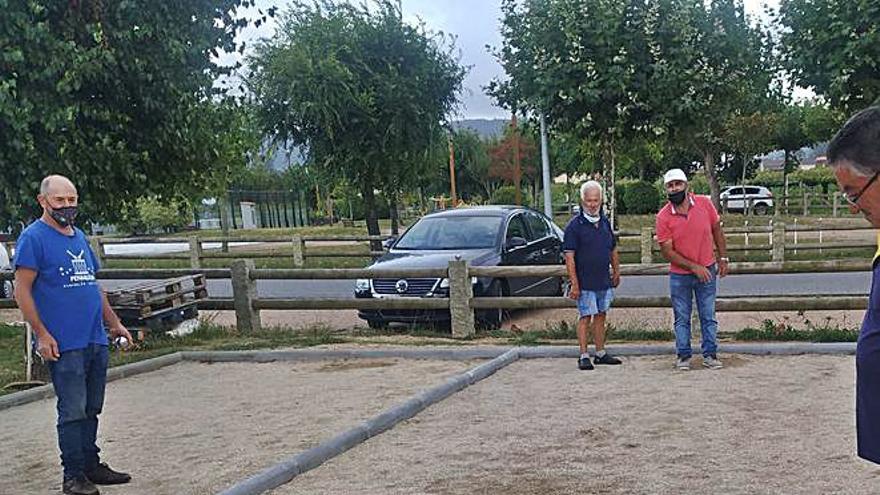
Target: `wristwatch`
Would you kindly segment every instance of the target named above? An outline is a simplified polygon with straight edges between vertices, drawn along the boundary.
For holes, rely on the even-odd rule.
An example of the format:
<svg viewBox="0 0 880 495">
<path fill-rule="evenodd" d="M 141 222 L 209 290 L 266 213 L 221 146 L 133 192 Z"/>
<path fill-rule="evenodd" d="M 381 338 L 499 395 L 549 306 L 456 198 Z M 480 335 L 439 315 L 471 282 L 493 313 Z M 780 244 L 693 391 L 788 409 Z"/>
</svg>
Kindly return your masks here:
<svg viewBox="0 0 880 495">
<path fill-rule="evenodd" d="M 720 261 L 728 262 L 730 261 L 728 257 L 720 257 L 719 260 Z"/>
</svg>

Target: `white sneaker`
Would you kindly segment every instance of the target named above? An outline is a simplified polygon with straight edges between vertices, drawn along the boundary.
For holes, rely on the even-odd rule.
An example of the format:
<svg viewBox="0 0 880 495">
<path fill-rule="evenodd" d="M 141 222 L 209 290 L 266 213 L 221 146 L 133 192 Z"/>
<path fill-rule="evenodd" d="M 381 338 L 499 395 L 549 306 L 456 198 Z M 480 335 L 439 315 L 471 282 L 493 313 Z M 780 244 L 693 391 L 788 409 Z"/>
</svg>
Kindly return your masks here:
<svg viewBox="0 0 880 495">
<path fill-rule="evenodd" d="M 680 371 L 689 371 L 690 369 L 690 358 L 678 358 L 676 362 L 676 369 Z"/>
<path fill-rule="evenodd" d="M 708 356 L 704 356 L 703 361 L 703 366 L 709 369 L 715 370 L 723 368 L 723 363 L 715 356 L 710 355 Z"/>
</svg>

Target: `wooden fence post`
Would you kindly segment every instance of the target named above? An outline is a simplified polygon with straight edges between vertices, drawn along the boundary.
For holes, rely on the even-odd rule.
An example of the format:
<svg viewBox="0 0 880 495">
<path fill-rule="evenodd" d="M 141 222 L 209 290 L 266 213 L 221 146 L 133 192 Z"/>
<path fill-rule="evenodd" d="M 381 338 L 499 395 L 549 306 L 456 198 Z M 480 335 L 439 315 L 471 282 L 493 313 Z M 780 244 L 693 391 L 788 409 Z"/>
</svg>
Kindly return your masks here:
<svg viewBox="0 0 880 495">
<path fill-rule="evenodd" d="M 450 297 L 449 301 L 450 309 L 452 334 L 454 338 L 460 338 L 472 336 L 475 332 L 475 326 L 474 311 L 471 307 L 470 302 L 473 296 L 473 288 L 468 271 L 468 266 L 465 260 L 457 259 L 449 261 L 448 270 Z"/>
<path fill-rule="evenodd" d="M 808 192 L 804 189 L 803 194 L 803 216 L 808 216 L 809 214 L 809 196 Z"/>
<path fill-rule="evenodd" d="M 105 256 L 104 245 L 103 240 L 99 237 L 92 237 L 91 240 L 91 246 L 94 253 L 101 267 L 104 267 L 105 263 Z"/>
<path fill-rule="evenodd" d="M 830 193 L 832 194 L 832 214 L 833 218 L 838 216 L 839 202 L 840 197 L 839 194 Z"/>
<path fill-rule="evenodd" d="M 772 262 L 783 262 L 785 255 L 785 224 L 780 222 L 773 225 L 772 240 Z"/>
<path fill-rule="evenodd" d="M 641 264 L 649 264 L 653 263 L 652 248 L 653 250 L 653 229 L 650 227 L 642 227 L 641 234 Z"/>
<path fill-rule="evenodd" d="M 260 310 L 254 308 L 253 303 L 257 296 L 257 290 L 256 281 L 250 278 L 250 273 L 254 268 L 254 261 L 240 259 L 234 261 L 231 266 L 231 276 L 233 292 L 233 299 L 236 318 L 236 326 L 239 331 L 245 333 L 257 332 L 261 330 Z"/>
<path fill-rule="evenodd" d="M 305 242 L 301 235 L 296 235 L 292 237 L 293 254 L 294 266 L 301 269 L 304 265 L 304 260 Z"/>
<path fill-rule="evenodd" d="M 196 236 L 190 236 L 189 242 L 190 267 L 194 269 L 200 269 L 201 267 L 202 247 L 199 238 Z"/>
</svg>

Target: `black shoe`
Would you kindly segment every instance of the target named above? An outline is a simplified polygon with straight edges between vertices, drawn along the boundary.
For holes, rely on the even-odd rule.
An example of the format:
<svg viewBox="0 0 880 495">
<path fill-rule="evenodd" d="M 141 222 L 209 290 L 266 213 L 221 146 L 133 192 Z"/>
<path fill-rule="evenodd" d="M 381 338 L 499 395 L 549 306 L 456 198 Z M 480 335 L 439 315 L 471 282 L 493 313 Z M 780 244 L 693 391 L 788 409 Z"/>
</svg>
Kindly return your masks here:
<svg viewBox="0 0 880 495">
<path fill-rule="evenodd" d="M 600 357 L 596 356 L 594 359 L 594 363 L 597 365 L 618 365 L 623 364 L 621 360 L 607 353 Z"/>
<path fill-rule="evenodd" d="M 130 474 L 115 471 L 109 467 L 106 463 L 101 463 L 94 469 L 84 475 L 93 483 L 99 485 L 112 485 L 128 483 L 131 479 Z"/>
<path fill-rule="evenodd" d="M 99 491 L 93 483 L 84 477 L 80 477 L 76 478 L 69 478 L 64 480 L 62 485 L 63 493 L 69 495 L 99 495 Z"/>
<path fill-rule="evenodd" d="M 581 370 L 592 370 L 595 368 L 594 367 L 589 358 L 590 357 L 580 357 L 578 361 L 578 368 Z"/>
</svg>

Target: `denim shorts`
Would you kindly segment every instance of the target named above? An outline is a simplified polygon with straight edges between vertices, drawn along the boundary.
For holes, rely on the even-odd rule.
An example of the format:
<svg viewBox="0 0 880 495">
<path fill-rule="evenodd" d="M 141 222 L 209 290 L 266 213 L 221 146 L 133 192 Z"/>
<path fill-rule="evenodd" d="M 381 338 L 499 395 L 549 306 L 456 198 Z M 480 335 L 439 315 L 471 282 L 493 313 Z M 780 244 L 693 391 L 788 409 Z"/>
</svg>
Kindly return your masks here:
<svg viewBox="0 0 880 495">
<path fill-rule="evenodd" d="M 595 291 L 589 290 L 581 290 L 577 305 L 581 317 L 590 316 L 600 313 L 605 313 L 609 310 L 613 297 L 613 289 L 608 289 Z"/>
</svg>

